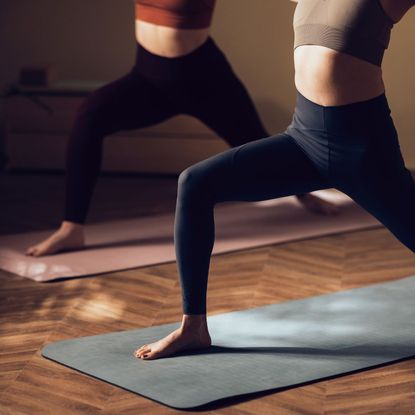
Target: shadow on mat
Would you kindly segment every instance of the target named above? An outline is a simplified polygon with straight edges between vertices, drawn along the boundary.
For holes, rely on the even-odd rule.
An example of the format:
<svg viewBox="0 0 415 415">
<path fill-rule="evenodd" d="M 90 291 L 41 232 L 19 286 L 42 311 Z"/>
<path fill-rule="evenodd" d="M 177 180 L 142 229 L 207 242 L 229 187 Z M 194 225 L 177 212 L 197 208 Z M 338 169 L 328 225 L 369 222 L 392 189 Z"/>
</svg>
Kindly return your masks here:
<svg viewBox="0 0 415 415">
<path fill-rule="evenodd" d="M 366 371 L 389 366 L 395 364 L 414 359 L 415 355 L 415 346 L 410 346 L 414 351 L 414 355 L 402 358 L 395 358 L 388 362 L 369 366 L 359 369 L 330 376 L 315 379 L 305 382 L 288 386 L 270 389 L 258 392 L 251 393 L 229 397 L 214 401 L 201 406 L 187 409 L 180 409 L 184 412 L 203 412 L 221 409 L 241 403 L 267 396 L 272 394 L 279 393 L 293 389 L 303 387 L 320 382 L 360 373 Z M 256 353 L 260 352 L 271 353 L 288 353 L 284 350 L 288 349 L 290 354 L 294 353 L 298 354 L 306 352 L 311 355 L 327 355 L 334 356 L 339 355 L 342 350 L 327 350 L 308 348 L 291 348 L 266 347 L 230 348 L 217 346 L 213 346 L 213 353 L 241 353 L 241 350 L 249 349 L 248 353 Z M 385 348 L 392 349 L 397 345 L 385 346 L 373 346 L 366 345 L 365 348 L 371 351 L 370 356 L 378 350 L 382 352 Z M 344 356 L 362 355 L 355 351 L 341 354 Z M 205 353 L 209 353 L 209 350 L 199 352 L 199 354 Z M 188 353 L 188 355 L 198 353 Z"/>
<path fill-rule="evenodd" d="M 273 355 L 280 354 L 287 355 L 300 355 L 303 357 L 341 357 L 345 356 L 352 357 L 360 357 L 373 356 L 392 358 L 398 354 L 407 354 L 409 349 L 413 351 L 415 357 L 415 344 L 407 345 L 403 346 L 398 344 L 382 345 L 365 344 L 363 345 L 350 346 L 334 349 L 315 348 L 303 347 L 234 347 L 212 346 L 210 348 L 192 351 L 183 352 L 167 358 L 183 356 L 191 356 L 217 354 L 238 354 L 243 355 L 250 354 Z M 403 349 L 402 353 L 398 352 Z"/>
</svg>

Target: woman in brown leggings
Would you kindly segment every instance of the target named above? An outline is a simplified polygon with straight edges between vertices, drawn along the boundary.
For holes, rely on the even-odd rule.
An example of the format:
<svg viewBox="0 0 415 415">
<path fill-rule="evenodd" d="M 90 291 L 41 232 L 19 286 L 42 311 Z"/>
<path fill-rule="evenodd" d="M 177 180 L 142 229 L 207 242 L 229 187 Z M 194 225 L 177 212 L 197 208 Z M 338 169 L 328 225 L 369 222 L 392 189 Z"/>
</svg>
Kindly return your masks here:
<svg viewBox="0 0 415 415">
<path fill-rule="evenodd" d="M 52 254 L 63 250 L 78 249 L 84 247 L 84 226 L 94 187 L 100 170 L 103 142 L 106 136 L 124 130 L 131 130 L 153 125 L 179 114 L 187 114 L 199 119 L 233 147 L 268 136 L 259 118 L 252 101 L 245 88 L 233 71 L 226 58 L 209 36 L 211 20 L 216 0 L 136 0 L 136 35 L 137 43 L 136 64 L 126 76 L 99 89 L 88 98 L 79 110 L 69 141 L 66 159 L 65 205 L 63 221 L 59 229 L 46 240 L 28 249 L 27 254 L 37 256 Z M 299 201 L 310 211 L 328 214 L 337 211 L 333 205 L 310 194 L 298 194 Z"/>
</svg>

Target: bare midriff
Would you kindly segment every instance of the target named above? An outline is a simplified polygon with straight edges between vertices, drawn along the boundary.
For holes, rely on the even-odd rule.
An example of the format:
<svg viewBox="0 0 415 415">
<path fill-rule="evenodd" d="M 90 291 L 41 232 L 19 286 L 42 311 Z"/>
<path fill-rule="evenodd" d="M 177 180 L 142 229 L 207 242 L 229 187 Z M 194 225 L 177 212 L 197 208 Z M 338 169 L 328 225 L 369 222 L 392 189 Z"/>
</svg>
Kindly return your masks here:
<svg viewBox="0 0 415 415">
<path fill-rule="evenodd" d="M 136 40 L 147 50 L 152 53 L 160 56 L 172 58 L 185 55 L 190 53 L 205 43 L 210 33 L 210 28 L 192 29 L 181 29 L 159 25 L 143 21 L 136 19 Z"/>
<path fill-rule="evenodd" d="M 294 53 L 295 71 L 295 84 L 298 91 L 308 99 L 320 105 L 327 106 L 343 105 L 368 100 L 384 93 L 384 86 L 381 67 L 375 65 L 347 54 L 335 51 L 326 47 L 314 45 L 305 45 L 297 48 Z"/>
<path fill-rule="evenodd" d="M 364 101 L 381 95 L 385 90 L 381 67 L 350 55 L 317 45 L 303 45 L 296 48 L 294 52 L 295 74 L 295 82 L 297 90 L 308 99 L 320 105 L 327 106 L 335 106 Z M 380 0 L 381 5 L 385 12 L 395 24 L 399 22 L 410 8 L 415 4 L 415 0 Z"/>
</svg>

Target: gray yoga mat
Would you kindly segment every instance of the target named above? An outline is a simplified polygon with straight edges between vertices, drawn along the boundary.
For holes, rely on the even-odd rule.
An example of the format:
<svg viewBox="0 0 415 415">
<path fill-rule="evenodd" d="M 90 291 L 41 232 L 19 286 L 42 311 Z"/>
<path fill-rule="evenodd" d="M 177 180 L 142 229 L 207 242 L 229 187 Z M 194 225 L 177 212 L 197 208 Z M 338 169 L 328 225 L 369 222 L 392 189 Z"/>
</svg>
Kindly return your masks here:
<svg viewBox="0 0 415 415">
<path fill-rule="evenodd" d="M 287 387 L 375 366 L 415 355 L 415 276 L 400 280 L 306 299 L 213 316 L 209 318 L 209 326 L 214 345 L 211 349 L 153 361 L 142 361 L 133 357 L 133 351 L 142 344 L 154 341 L 166 335 L 179 325 L 173 324 L 62 341 L 48 345 L 42 351 L 43 356 L 87 374 L 172 407 L 182 409 L 197 407 L 224 398 Z"/>
</svg>

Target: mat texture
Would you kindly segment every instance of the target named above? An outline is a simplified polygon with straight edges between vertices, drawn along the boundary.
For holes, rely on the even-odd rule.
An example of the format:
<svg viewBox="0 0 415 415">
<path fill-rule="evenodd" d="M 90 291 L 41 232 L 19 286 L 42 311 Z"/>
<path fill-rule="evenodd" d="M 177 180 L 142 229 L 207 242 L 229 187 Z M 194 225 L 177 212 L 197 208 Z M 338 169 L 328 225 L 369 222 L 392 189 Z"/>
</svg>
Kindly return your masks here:
<svg viewBox="0 0 415 415">
<path fill-rule="evenodd" d="M 175 257 L 173 239 L 174 214 L 160 215 L 87 226 L 87 248 L 81 251 L 63 253 L 56 255 L 38 258 L 24 256 L 25 250 L 30 246 L 46 238 L 52 231 L 19 234 L 0 237 L 0 268 L 15 274 L 40 282 L 44 282 L 64 278 L 92 275 L 174 261 Z M 335 216 L 316 215 L 307 211 L 292 197 L 257 203 L 220 204 L 215 210 L 216 230 L 215 254 L 278 243 L 379 226 L 377 221 L 343 194 L 331 191 L 315 192 L 340 206 L 340 214 Z"/>
<path fill-rule="evenodd" d="M 213 316 L 209 318 L 208 322 L 214 346 L 208 350 L 152 361 L 142 361 L 133 357 L 133 351 L 140 345 L 156 340 L 172 331 L 177 325 L 173 324 L 62 341 L 48 345 L 42 351 L 43 356 L 80 371 L 172 407 L 183 409 L 195 407 L 228 397 L 291 386 L 382 364 L 415 355 L 415 276 L 400 280 L 306 299 Z"/>
</svg>

